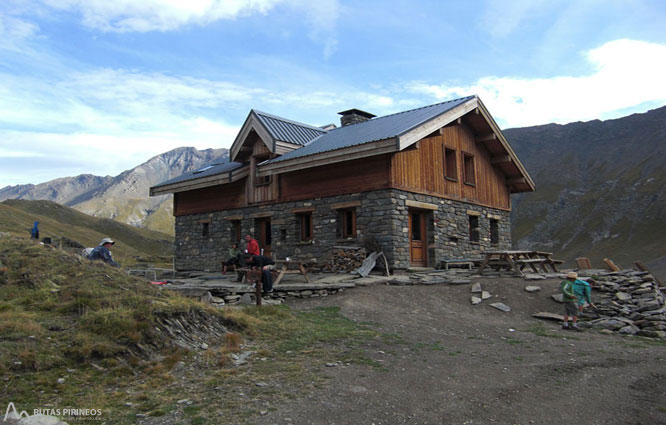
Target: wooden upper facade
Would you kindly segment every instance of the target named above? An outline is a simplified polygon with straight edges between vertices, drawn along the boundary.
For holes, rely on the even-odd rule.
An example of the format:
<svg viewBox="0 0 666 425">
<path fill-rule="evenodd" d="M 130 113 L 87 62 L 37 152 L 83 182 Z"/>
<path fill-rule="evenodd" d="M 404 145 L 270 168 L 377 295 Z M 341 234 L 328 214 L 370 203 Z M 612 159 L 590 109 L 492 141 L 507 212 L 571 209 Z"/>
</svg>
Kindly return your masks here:
<svg viewBox="0 0 666 425">
<path fill-rule="evenodd" d="M 174 193 L 174 215 L 180 215 L 240 208 L 257 205 L 310 199 L 392 188 L 510 211 L 510 193 L 534 191 L 534 184 L 485 107 L 475 95 L 441 113 L 434 112 L 423 121 L 411 126 L 407 130 L 388 138 L 355 144 L 343 140 L 348 133 L 350 138 L 356 133 L 372 138 L 371 128 L 362 123 L 327 131 L 308 126 L 303 129 L 306 133 L 290 137 L 297 123 L 285 120 L 292 128 L 267 128 L 255 111 L 251 112 L 231 149 L 232 167 L 227 164 L 222 173 L 198 177 L 194 175 L 165 182 L 151 189 L 151 195 Z M 408 115 L 396 114 L 371 120 L 387 120 L 374 125 L 378 135 L 390 122 L 412 118 Z M 331 146 L 330 140 L 336 141 L 341 147 Z M 329 137 L 328 132 L 344 131 Z M 275 140 L 279 137 L 292 140 Z"/>
</svg>

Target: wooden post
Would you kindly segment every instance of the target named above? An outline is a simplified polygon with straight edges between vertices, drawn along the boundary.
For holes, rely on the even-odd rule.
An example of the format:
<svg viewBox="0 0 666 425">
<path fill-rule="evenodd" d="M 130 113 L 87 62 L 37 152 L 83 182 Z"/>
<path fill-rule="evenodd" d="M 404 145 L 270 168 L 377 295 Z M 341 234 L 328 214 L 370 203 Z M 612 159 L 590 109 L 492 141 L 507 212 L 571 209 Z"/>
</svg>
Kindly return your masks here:
<svg viewBox="0 0 666 425">
<path fill-rule="evenodd" d="M 249 270 L 246 274 L 246 279 L 248 283 L 255 283 L 255 289 L 256 305 L 261 307 L 262 303 L 262 274 L 261 270 Z"/>
</svg>

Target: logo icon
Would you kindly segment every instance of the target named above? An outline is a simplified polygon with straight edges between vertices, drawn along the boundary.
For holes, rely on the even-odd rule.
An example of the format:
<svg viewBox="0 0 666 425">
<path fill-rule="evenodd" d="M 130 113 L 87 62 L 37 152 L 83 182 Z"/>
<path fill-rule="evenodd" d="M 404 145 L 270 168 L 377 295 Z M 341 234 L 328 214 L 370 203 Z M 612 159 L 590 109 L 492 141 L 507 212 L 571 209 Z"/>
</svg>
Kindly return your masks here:
<svg viewBox="0 0 666 425">
<path fill-rule="evenodd" d="M 25 417 L 29 417 L 29 414 L 25 411 L 17 412 L 16 408 L 13 402 L 10 402 L 7 407 L 6 412 L 4 416 L 3 422 L 5 422 L 9 419 L 19 419 Z M 10 413 L 11 411 L 12 415 L 10 417 Z"/>
</svg>

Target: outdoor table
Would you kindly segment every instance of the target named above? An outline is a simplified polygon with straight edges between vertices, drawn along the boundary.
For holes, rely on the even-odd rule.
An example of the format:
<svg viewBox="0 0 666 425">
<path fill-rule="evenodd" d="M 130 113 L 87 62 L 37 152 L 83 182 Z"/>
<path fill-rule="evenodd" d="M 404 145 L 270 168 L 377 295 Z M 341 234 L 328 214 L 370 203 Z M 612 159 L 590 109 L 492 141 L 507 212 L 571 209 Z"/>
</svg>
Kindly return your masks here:
<svg viewBox="0 0 666 425">
<path fill-rule="evenodd" d="M 486 267 L 493 267 L 500 271 L 505 268 L 523 277 L 523 269 L 528 266 L 536 273 L 540 273 L 539 266 L 544 273 L 550 272 L 547 267 L 550 266 L 554 272 L 558 272 L 557 265 L 562 263 L 562 261 L 552 259 L 552 253 L 540 251 L 526 250 L 508 250 L 504 251 L 486 251 L 484 259 L 478 271 L 481 275 Z"/>
<path fill-rule="evenodd" d="M 281 280 L 285 274 L 302 274 L 305 278 L 308 283 L 311 283 L 311 280 L 308 275 L 303 263 L 299 261 L 291 260 L 275 260 L 276 268 L 281 265 L 278 276 L 274 281 L 274 285 L 277 285 Z"/>
</svg>

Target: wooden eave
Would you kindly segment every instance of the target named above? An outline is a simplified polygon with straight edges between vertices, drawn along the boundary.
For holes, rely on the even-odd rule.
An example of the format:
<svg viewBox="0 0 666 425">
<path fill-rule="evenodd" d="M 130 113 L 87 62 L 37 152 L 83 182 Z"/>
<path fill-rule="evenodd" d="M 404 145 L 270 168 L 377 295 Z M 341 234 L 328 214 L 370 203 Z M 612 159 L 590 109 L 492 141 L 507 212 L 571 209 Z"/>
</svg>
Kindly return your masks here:
<svg viewBox="0 0 666 425">
<path fill-rule="evenodd" d="M 234 182 L 246 177 L 249 175 L 249 166 L 245 166 L 231 171 L 209 176 L 179 182 L 155 188 L 156 187 L 150 187 L 150 196 L 157 196 L 172 193 L 182 192 L 197 189 Z"/>
<path fill-rule="evenodd" d="M 251 131 L 254 130 L 272 154 L 276 152 L 276 140 L 272 137 L 270 133 L 261 122 L 254 111 L 252 110 L 245 121 L 233 143 L 230 150 L 230 161 L 234 162 L 244 162 L 244 159 L 239 161 L 237 158 L 244 148 L 248 148 L 245 144 Z"/>
<path fill-rule="evenodd" d="M 293 171 L 357 159 L 398 151 L 396 138 L 387 139 L 320 153 L 277 162 L 259 164 L 257 173 L 259 177 L 268 176 Z"/>
<path fill-rule="evenodd" d="M 509 188 L 511 193 L 536 191 L 534 182 L 506 139 L 498 126 L 481 100 L 477 99 L 478 107 L 475 111 L 475 114 L 481 116 L 490 130 L 490 133 L 476 137 L 477 143 L 484 143 L 486 147 L 492 156 L 491 161 L 505 174 Z"/>
<path fill-rule="evenodd" d="M 410 129 L 403 133 L 397 136 L 397 145 L 399 151 L 401 151 L 443 127 L 460 118 L 477 108 L 478 98 L 475 97 L 444 113 L 433 118 L 414 128 Z"/>
</svg>

